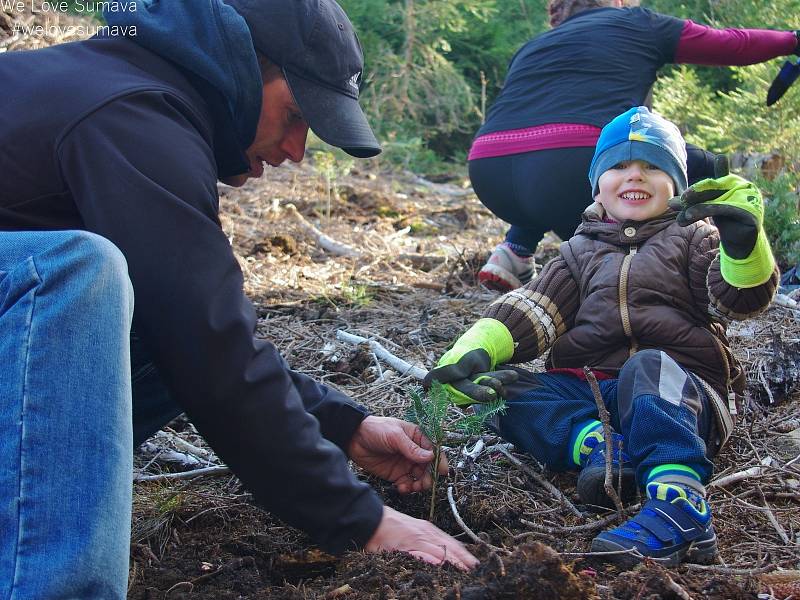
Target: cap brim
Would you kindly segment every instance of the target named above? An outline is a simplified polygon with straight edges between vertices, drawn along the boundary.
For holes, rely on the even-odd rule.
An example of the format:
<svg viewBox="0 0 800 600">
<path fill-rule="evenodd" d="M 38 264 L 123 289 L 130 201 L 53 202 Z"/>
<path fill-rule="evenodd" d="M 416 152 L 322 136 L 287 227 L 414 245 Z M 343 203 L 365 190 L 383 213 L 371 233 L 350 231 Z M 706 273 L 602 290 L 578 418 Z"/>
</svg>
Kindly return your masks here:
<svg viewBox="0 0 800 600">
<path fill-rule="evenodd" d="M 325 142 L 340 148 L 349 154 L 358 158 L 369 158 L 381 153 L 381 148 L 357 100 L 351 97 L 316 83 L 287 71 L 283 71 L 291 91 L 305 119 L 314 133 Z"/>
</svg>

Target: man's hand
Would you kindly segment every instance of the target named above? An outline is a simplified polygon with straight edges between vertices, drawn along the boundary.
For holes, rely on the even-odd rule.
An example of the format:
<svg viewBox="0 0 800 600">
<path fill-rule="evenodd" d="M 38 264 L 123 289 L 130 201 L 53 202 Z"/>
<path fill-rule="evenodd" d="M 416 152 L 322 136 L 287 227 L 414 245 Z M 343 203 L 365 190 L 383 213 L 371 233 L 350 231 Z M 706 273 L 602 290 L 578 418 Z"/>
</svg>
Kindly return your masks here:
<svg viewBox="0 0 800 600">
<path fill-rule="evenodd" d="M 366 544 L 365 550 L 369 552 L 394 551 L 405 552 L 428 563 L 437 564 L 448 562 L 463 570 L 473 569 L 479 562 L 460 542 L 427 521 L 414 518 L 384 506 L 383 517 L 373 536 Z"/>
<path fill-rule="evenodd" d="M 423 384 L 428 389 L 434 380 L 442 383 L 455 405 L 468 405 L 493 401 L 504 395 L 504 385 L 517 380 L 518 374 L 512 370 L 494 370 L 495 366 L 510 359 L 514 350 L 514 340 L 505 325 L 494 319 L 483 318 L 478 321 L 456 341 L 452 348 L 443 355 L 435 368 L 431 370 L 425 378 Z"/>
<path fill-rule="evenodd" d="M 403 420 L 387 417 L 368 416 L 362 422 L 351 439 L 348 449 L 348 455 L 357 465 L 369 472 L 393 483 L 400 493 L 418 492 L 430 488 L 433 483 L 429 465 L 433 459 L 432 444 L 422 433 L 418 426 Z M 448 461 L 442 453 L 438 466 L 439 474 L 446 475 L 448 471 Z"/>
<path fill-rule="evenodd" d="M 720 235 L 720 264 L 722 276 L 729 284 L 741 288 L 755 287 L 769 279 L 774 268 L 774 260 L 763 228 L 764 208 L 762 196 L 758 188 L 750 182 L 736 175 L 729 174 L 722 177 L 699 181 L 669 204 L 678 211 L 677 224 L 685 226 L 707 217 L 712 217 Z"/>
</svg>

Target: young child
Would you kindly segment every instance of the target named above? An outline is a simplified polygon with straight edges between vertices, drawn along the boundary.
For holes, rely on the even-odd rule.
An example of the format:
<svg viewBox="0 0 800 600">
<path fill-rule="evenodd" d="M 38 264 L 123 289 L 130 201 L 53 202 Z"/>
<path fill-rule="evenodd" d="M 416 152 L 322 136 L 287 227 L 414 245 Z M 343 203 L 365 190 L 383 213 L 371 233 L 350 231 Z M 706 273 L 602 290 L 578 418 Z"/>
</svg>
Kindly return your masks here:
<svg viewBox="0 0 800 600">
<path fill-rule="evenodd" d="M 758 188 L 736 175 L 704 180 L 687 189 L 685 144 L 676 126 L 644 107 L 636 107 L 615 118 L 601 132 L 589 173 L 595 201 L 584 213 L 581 225 L 534 281 L 497 299 L 431 370 L 426 381 L 440 380 L 458 405 L 485 402 L 499 394 L 507 399 L 507 412 L 493 423 L 501 435 L 554 470 L 580 469 L 577 488 L 583 503 L 607 505 L 611 502 L 603 488 L 606 452 L 611 450 L 615 476 L 622 474 L 624 496 L 630 497 L 639 485 L 647 499 L 640 512 L 626 523 L 599 534 L 591 544 L 592 551 L 611 551 L 610 560 L 626 565 L 647 556 L 670 566 L 685 561 L 710 562 L 716 557 L 717 544 L 704 487 L 713 469 L 711 459 L 732 433 L 735 394 L 743 390 L 743 375 L 729 348 L 725 333 L 725 319 L 744 319 L 765 310 L 774 294 L 779 276 L 763 228 L 763 202 Z M 582 372 L 585 365 L 594 371 L 611 418 L 612 440 L 605 440 L 593 394 Z M 520 369 L 495 371 L 498 364 L 527 362 L 549 349 L 546 373 L 534 373 Z M 675 194 L 682 194 L 676 211 L 668 203 Z"/>
</svg>

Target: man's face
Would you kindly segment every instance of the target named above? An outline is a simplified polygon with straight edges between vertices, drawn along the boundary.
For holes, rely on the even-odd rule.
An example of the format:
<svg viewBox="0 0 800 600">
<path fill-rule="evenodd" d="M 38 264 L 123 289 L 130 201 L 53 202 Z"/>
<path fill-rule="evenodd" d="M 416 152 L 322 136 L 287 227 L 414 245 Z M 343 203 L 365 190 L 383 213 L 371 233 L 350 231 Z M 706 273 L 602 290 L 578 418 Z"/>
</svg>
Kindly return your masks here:
<svg viewBox="0 0 800 600">
<path fill-rule="evenodd" d="M 619 163 L 602 174 L 598 181 L 599 192 L 595 200 L 602 204 L 608 216 L 618 222 L 628 220 L 643 221 L 660 215 L 667 211 L 669 199 L 674 195 L 674 183 L 669 175 L 655 166 L 640 160 L 633 160 Z"/>
<path fill-rule="evenodd" d="M 264 172 L 264 163 L 276 168 L 287 159 L 297 163 L 303 160 L 307 135 L 309 128 L 299 108 L 295 102 L 287 83 L 283 77 L 276 77 L 264 84 L 262 92 L 262 108 L 254 140 L 246 152 L 250 165 L 249 172 L 222 179 L 225 184 L 236 187 L 243 185 L 250 178 L 259 178 Z"/>
</svg>

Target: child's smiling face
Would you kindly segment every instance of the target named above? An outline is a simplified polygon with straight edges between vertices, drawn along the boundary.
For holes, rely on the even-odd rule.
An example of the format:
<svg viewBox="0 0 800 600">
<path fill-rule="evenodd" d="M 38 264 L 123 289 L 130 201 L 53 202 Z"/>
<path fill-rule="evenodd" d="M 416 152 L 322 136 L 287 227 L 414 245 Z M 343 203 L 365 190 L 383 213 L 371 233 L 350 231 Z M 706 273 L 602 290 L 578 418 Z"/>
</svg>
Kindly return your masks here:
<svg viewBox="0 0 800 600">
<path fill-rule="evenodd" d="M 648 162 L 640 160 L 623 161 L 605 171 L 598 179 L 598 193 L 595 200 L 603 206 L 609 218 L 619 222 L 628 220 L 643 221 L 663 214 L 668 208 L 668 202 L 674 194 L 674 183 L 668 174 Z"/>
</svg>

